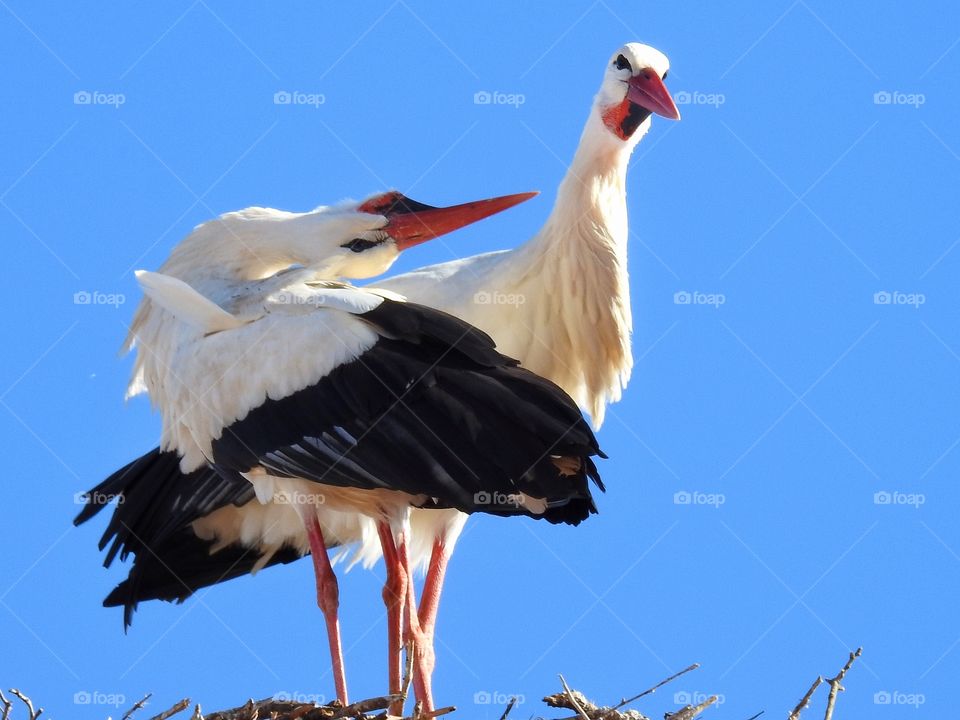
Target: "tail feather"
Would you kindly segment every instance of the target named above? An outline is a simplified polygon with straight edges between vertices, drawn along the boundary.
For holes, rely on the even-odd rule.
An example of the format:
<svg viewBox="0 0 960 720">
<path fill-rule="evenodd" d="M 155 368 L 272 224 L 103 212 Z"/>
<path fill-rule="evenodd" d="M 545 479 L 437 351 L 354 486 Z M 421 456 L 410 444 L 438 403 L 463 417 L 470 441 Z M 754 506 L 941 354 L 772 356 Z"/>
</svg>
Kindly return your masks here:
<svg viewBox="0 0 960 720">
<path fill-rule="evenodd" d="M 104 607 L 124 606 L 124 628 L 129 627 L 139 602 L 156 599 L 181 603 L 199 589 L 249 574 L 265 567 L 293 562 L 302 556 L 298 551 L 287 546 L 264 552 L 234 544 L 210 554 L 214 541 L 201 539 L 189 528 L 184 528 L 165 539 L 163 543 L 137 555 L 127 577 L 104 600 Z"/>
</svg>

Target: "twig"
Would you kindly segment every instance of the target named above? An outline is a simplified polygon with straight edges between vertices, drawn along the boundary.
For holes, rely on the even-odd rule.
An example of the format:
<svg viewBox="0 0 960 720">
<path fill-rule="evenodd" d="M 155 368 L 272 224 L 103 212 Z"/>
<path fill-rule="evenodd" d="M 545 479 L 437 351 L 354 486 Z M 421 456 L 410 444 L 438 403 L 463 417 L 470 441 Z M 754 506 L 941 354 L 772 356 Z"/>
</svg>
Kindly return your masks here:
<svg viewBox="0 0 960 720">
<path fill-rule="evenodd" d="M 0 701 L 4 705 L 3 709 L 2 716 L 0 716 L 0 720 L 8 720 L 12 708 L 12 704 L 3 694 L 0 690 Z"/>
<path fill-rule="evenodd" d="M 448 714 L 456 711 L 456 706 L 447 706 L 425 713 L 420 713 L 418 717 L 426 719 L 433 718 Z"/>
<path fill-rule="evenodd" d="M 188 708 L 190 704 L 190 698 L 185 698 L 167 710 L 151 718 L 150 720 L 166 720 L 174 715 L 179 713 Z"/>
<path fill-rule="evenodd" d="M 788 720 L 799 720 L 801 712 L 810 705 L 809 703 L 813 694 L 823 681 L 823 676 L 818 676 L 804 696 L 802 697 L 788 717 Z"/>
<path fill-rule="evenodd" d="M 507 718 L 517 701 L 517 697 L 513 695 L 510 699 L 503 713 L 500 718 L 500 720 L 507 720 Z"/>
<path fill-rule="evenodd" d="M 121 720 L 130 720 L 130 719 L 136 711 L 144 707 L 144 706 L 152 695 L 152 693 L 147 693 L 142 699 L 137 702 L 122 716 Z"/>
<path fill-rule="evenodd" d="M 43 707 L 35 711 L 33 704 L 29 697 L 26 696 L 16 689 L 11 689 L 10 692 L 24 703 L 28 710 L 29 720 L 37 720 L 43 712 Z"/>
<path fill-rule="evenodd" d="M 664 685 L 685 674 L 700 667 L 700 663 L 694 663 L 686 668 L 665 679 L 648 689 L 630 698 L 621 700 L 622 701 L 607 712 L 616 711 L 628 704 L 633 702 L 649 694 L 651 694 Z"/>
<path fill-rule="evenodd" d="M 755 720 L 764 714 L 765 713 L 764 709 L 759 712 L 746 720 Z"/>
<path fill-rule="evenodd" d="M 405 657 L 406 659 L 404 673 L 402 680 L 400 696 L 401 708 L 401 715 L 402 713 L 402 709 L 405 705 L 408 697 L 409 689 L 412 679 L 414 656 L 413 652 L 408 651 Z"/>
<path fill-rule="evenodd" d="M 855 652 L 851 652 L 847 661 L 835 677 L 825 680 L 830 684 L 830 688 L 824 720 L 831 720 L 833 715 L 837 694 L 844 689 L 841 682 L 857 657 L 862 654 L 862 647 L 859 647 Z"/>
<path fill-rule="evenodd" d="M 204 720 L 203 713 L 202 715 L 201 707 L 198 702 L 195 706 L 193 716 L 192 714 L 191 720 Z"/>
<path fill-rule="evenodd" d="M 403 693 L 399 694 L 389 695 L 369 699 L 357 702 L 344 707 L 335 712 L 331 717 L 334 718 L 348 718 L 387 708 L 391 703 L 404 697 Z"/>
<path fill-rule="evenodd" d="M 584 720 L 591 720 L 573 694 L 565 680 L 562 674 L 560 674 L 559 678 L 563 688 L 573 707 L 577 712 L 580 717 Z"/>
<path fill-rule="evenodd" d="M 675 713 L 666 713 L 664 716 L 665 720 L 691 720 L 702 712 L 711 705 L 718 701 L 717 695 L 713 695 L 694 707 L 689 705 L 679 710 Z"/>
</svg>

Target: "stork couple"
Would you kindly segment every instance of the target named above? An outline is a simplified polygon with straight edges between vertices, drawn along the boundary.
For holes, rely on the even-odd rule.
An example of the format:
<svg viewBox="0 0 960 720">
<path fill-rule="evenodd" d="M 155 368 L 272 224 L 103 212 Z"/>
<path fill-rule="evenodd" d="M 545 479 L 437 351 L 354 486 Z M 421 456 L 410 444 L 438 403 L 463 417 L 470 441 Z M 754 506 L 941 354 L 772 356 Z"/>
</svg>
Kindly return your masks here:
<svg viewBox="0 0 960 720">
<path fill-rule="evenodd" d="M 371 567 L 382 555 L 386 569 L 389 693 L 398 695 L 389 712 L 402 715 L 403 652 L 408 653 L 416 702 L 423 713 L 432 711 L 433 640 L 446 566 L 468 515 L 478 512 L 577 525 L 596 511 L 590 484 L 604 490 L 594 459 L 604 457 L 581 407 L 597 429 L 629 380 L 631 316 L 627 270 L 626 172 L 630 155 L 657 115 L 677 121 L 680 114 L 664 84 L 669 60 L 653 47 L 630 42 L 611 55 L 576 152 L 546 223 L 534 237 L 516 248 L 436 265 L 361 287 L 346 282 L 381 276 L 404 250 L 528 200 L 531 192 L 437 209 L 394 192 L 302 213 L 251 207 L 200 225 L 176 246 L 159 271 L 136 273 L 144 293 L 125 346 L 137 350 L 129 395 L 146 392 L 162 416 L 161 444 L 91 489 L 77 524 L 97 514 L 108 498 L 120 498 L 100 543 L 107 564 L 134 555 L 128 576 L 103 603 L 124 608 L 125 626 L 141 600 L 183 601 L 198 589 L 311 555 L 315 572 L 317 601 L 325 621 L 337 699 L 349 703 L 338 617 L 339 589 L 333 566 L 342 557 Z M 515 306 L 475 302 L 479 293 L 501 293 L 526 298 Z M 417 606 L 413 572 L 426 570 Z"/>
</svg>

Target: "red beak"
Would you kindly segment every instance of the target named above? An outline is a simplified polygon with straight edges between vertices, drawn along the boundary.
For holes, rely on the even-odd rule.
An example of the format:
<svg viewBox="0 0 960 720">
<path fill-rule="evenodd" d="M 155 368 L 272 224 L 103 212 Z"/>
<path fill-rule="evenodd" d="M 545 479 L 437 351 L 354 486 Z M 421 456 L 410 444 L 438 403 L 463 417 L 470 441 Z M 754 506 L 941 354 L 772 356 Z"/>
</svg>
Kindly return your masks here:
<svg viewBox="0 0 960 720">
<path fill-rule="evenodd" d="M 359 206 L 358 211 L 386 216 L 389 221 L 383 229 L 395 240 L 399 250 L 403 250 L 463 227 L 510 208 L 537 195 L 537 191 L 510 195 L 470 202 L 448 207 L 434 207 L 410 199 L 395 190 L 371 198 Z"/>
<path fill-rule="evenodd" d="M 679 110 L 660 77 L 652 69 L 644 69 L 637 75 L 631 78 L 628 82 L 627 100 L 657 114 L 672 120 L 680 120 Z"/>
</svg>

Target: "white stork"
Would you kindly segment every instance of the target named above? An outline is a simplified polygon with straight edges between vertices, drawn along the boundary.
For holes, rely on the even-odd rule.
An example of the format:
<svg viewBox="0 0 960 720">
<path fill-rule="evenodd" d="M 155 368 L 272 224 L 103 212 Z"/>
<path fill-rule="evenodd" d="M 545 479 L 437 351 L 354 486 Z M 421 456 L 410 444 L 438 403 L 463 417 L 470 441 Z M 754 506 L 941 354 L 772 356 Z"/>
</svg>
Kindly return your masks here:
<svg viewBox="0 0 960 720">
<path fill-rule="evenodd" d="M 138 346 L 134 389 L 145 388 L 163 416 L 161 448 L 128 465 L 95 489 L 79 523 L 96 513 L 104 496 L 124 493 L 100 547 L 113 540 L 107 559 L 135 553 L 134 569 L 105 603 L 125 605 L 127 622 L 138 600 L 157 597 L 182 600 L 198 587 L 300 556 L 305 532 L 316 574 L 318 603 L 325 617 L 338 699 L 348 702 L 337 614 L 339 589 L 326 551 L 329 545 L 365 540 L 358 514 L 375 523 L 386 564 L 391 693 L 399 690 L 402 639 L 417 643 L 419 630 L 408 550 L 410 506 L 541 517 L 551 522 L 579 523 L 595 510 L 587 480 L 601 484 L 591 457 L 601 453 L 576 404 L 562 390 L 497 352 L 490 337 L 454 317 L 387 292 L 351 287 L 331 278 L 373 276 L 390 266 L 401 250 L 530 198 L 531 193 L 437 209 L 388 192 L 365 202 L 295 214 L 254 207 L 201 226 L 177 246 L 159 273 L 137 273 L 147 296 L 130 331 Z M 429 668 L 417 667 L 417 676 L 429 677 Z M 259 511 L 253 493 L 266 505 Z"/>
<path fill-rule="evenodd" d="M 513 251 L 484 254 L 427 268 L 376 283 L 468 320 L 493 335 L 500 348 L 529 368 L 558 384 L 591 414 L 595 428 L 602 423 L 606 404 L 619 399 L 633 367 L 630 349 L 631 318 L 627 272 L 626 173 L 630 155 L 650 126 L 652 113 L 679 120 L 679 112 L 663 83 L 670 63 L 660 51 L 645 45 L 630 42 L 616 51 L 610 59 L 571 166 L 559 188 L 554 208 L 538 235 Z M 446 565 L 466 517 L 457 511 L 413 511 L 411 549 L 415 565 L 429 565 L 419 614 L 420 634 L 418 668 L 415 690 L 427 710 L 432 708 L 429 671 L 433 664 L 432 639 Z M 298 556 L 286 546 L 303 547 L 305 542 L 297 535 L 283 535 L 292 523 L 277 523 L 272 534 L 257 532 L 269 524 L 253 520 L 289 510 L 272 504 L 245 511 L 251 495 L 249 486 L 206 477 L 207 501 L 188 504 L 187 522 L 204 532 L 208 518 L 232 517 L 243 546 L 255 548 L 264 536 L 276 550 L 264 564 L 290 562 Z M 194 572 L 208 584 L 244 574 L 253 562 L 230 564 L 231 555 L 243 555 L 243 548 L 233 544 L 211 558 L 196 558 Z M 376 534 L 362 517 L 347 516 L 330 535 L 345 542 L 362 536 L 357 556 L 367 563 L 375 560 L 379 551 Z M 147 456 L 104 482 L 102 495 L 128 488 L 127 493 L 143 498 L 160 491 L 145 481 L 131 492 L 129 487 L 153 461 Z M 127 547 L 136 553 L 136 543 L 117 528 L 117 514 L 132 507 L 129 498 L 116 512 L 103 542 L 115 538 L 108 560 Z M 524 298 L 522 303 L 498 304 L 500 298 Z M 169 479 L 164 488 L 178 488 L 178 482 Z M 167 490 L 167 501 L 178 492 Z"/>
<path fill-rule="evenodd" d="M 670 64 L 665 54 L 647 45 L 629 42 L 611 55 L 572 162 L 559 188 L 553 210 L 537 235 L 516 249 L 478 255 L 429 267 L 377 282 L 377 286 L 458 316 L 490 334 L 501 351 L 520 360 L 523 366 L 559 385 L 590 413 L 595 429 L 602 424 L 606 404 L 619 400 L 631 374 L 631 313 L 627 267 L 628 230 L 626 200 L 626 174 L 631 153 L 650 126 L 652 113 L 677 121 L 681 116 L 664 83 Z M 427 654 L 419 666 L 433 667 L 432 638 L 446 565 L 467 516 L 454 511 L 412 513 L 412 553 L 418 565 L 429 564 L 422 594 L 419 620 L 424 638 L 415 651 Z M 426 709 L 432 709 L 429 676 L 416 686 Z"/>
</svg>

